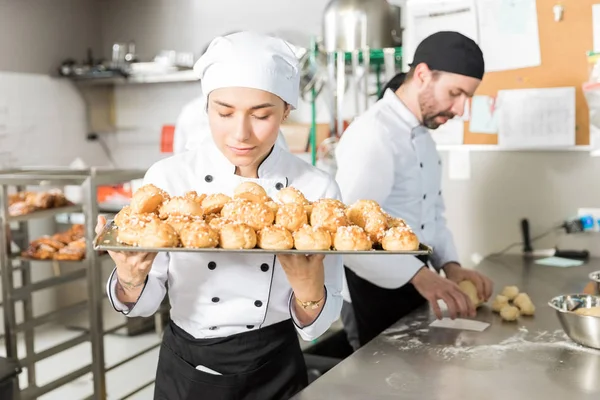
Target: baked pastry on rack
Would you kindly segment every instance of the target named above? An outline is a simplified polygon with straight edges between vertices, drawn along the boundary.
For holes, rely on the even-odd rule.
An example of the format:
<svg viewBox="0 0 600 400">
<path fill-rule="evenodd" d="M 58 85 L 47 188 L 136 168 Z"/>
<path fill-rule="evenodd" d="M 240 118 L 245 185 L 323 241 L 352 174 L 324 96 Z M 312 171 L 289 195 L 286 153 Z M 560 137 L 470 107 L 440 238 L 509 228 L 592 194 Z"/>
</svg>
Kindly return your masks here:
<svg viewBox="0 0 600 400">
<path fill-rule="evenodd" d="M 256 247 L 257 239 L 255 231 L 249 226 L 243 223 L 236 222 L 223 225 L 219 234 L 219 238 L 220 246 L 225 249 L 251 249 Z"/>
<path fill-rule="evenodd" d="M 275 200 L 282 204 L 294 203 L 303 204 L 309 204 L 309 202 L 302 193 L 297 189 L 293 187 L 289 186 L 281 189 L 277 194 Z"/>
<path fill-rule="evenodd" d="M 306 224 L 293 233 L 294 243 L 294 247 L 298 250 L 330 250 L 332 245 L 332 238 L 330 233 L 326 229 L 312 226 Z"/>
<path fill-rule="evenodd" d="M 391 251 L 416 251 L 419 247 L 419 241 L 415 233 L 409 227 L 394 227 L 387 230 L 383 236 L 381 243 L 384 250 Z"/>
<path fill-rule="evenodd" d="M 234 190 L 234 199 L 244 199 L 252 202 L 259 203 L 263 203 L 268 201 L 268 197 L 266 192 L 263 187 L 254 182 L 246 181 L 237 186 Z"/>
<path fill-rule="evenodd" d="M 138 189 L 133 195 L 130 204 L 131 211 L 136 214 L 153 213 L 157 212 L 163 202 L 169 199 L 169 196 L 166 192 L 152 184 L 146 184 Z"/>
<path fill-rule="evenodd" d="M 177 247 L 179 244 L 179 238 L 177 232 L 172 226 L 161 220 L 155 215 L 150 215 L 142 217 L 132 216 L 128 223 L 122 228 L 118 228 L 117 240 L 122 243 L 138 247 L 157 248 L 162 248 Z"/>
<path fill-rule="evenodd" d="M 179 233 L 181 243 L 183 247 L 190 248 L 215 248 L 219 243 L 219 234 L 215 231 L 207 224 L 201 220 L 197 220 L 189 223 L 182 227 Z"/>
<path fill-rule="evenodd" d="M 352 225 L 350 226 L 342 226 L 337 229 L 333 239 L 333 245 L 336 250 L 345 251 L 366 251 L 372 249 L 372 244 L 366 232 L 360 227 L 356 225 Z"/>
<path fill-rule="evenodd" d="M 350 225 L 343 208 L 339 207 L 335 202 L 314 202 L 310 218 L 310 223 L 312 226 L 324 228 L 334 235 L 337 232 L 338 228 Z"/>
<path fill-rule="evenodd" d="M 289 230 L 282 226 L 276 225 L 271 225 L 262 229 L 257 232 L 257 246 L 262 249 L 269 250 L 288 250 L 294 248 L 294 241 L 292 235 Z"/>
<path fill-rule="evenodd" d="M 203 216 L 203 210 L 201 202 L 195 201 L 193 197 L 181 196 L 176 196 L 165 200 L 159 207 L 159 217 L 162 219 L 166 219 L 170 216 L 184 216 L 199 217 Z"/>
<path fill-rule="evenodd" d="M 274 213 L 263 203 L 256 203 L 241 199 L 236 199 L 226 204 L 223 208 L 221 214 L 224 217 L 233 221 L 243 223 L 257 231 L 272 225 L 275 219 Z"/>
<path fill-rule="evenodd" d="M 303 205 L 298 203 L 288 203 L 280 206 L 277 211 L 275 219 L 275 224 L 282 226 L 292 232 L 297 230 L 308 223 L 308 219 L 306 211 Z"/>
<path fill-rule="evenodd" d="M 217 194 L 210 194 L 206 196 L 202 202 L 202 206 L 205 214 L 217 213 L 221 212 L 223 206 L 232 200 L 230 197 L 224 194 L 219 193 Z"/>
</svg>

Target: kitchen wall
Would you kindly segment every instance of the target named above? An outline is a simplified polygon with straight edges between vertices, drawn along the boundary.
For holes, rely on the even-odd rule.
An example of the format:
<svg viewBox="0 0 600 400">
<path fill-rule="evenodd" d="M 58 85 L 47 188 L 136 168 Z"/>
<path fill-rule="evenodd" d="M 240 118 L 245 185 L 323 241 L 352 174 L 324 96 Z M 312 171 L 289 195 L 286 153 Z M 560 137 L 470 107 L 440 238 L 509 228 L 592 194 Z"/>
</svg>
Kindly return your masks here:
<svg viewBox="0 0 600 400">
<path fill-rule="evenodd" d="M 238 29 L 253 29 L 265 32 L 284 31 L 298 38 L 320 32 L 321 17 L 326 1 L 322 0 L 290 1 L 258 0 L 250 2 L 242 0 L 201 1 L 196 0 L 127 0 L 53 1 L 52 10 L 45 11 L 52 16 L 62 9 L 61 15 L 74 15 L 71 6 L 76 3 L 83 22 L 78 19 L 75 26 L 42 17 L 24 36 L 27 40 L 8 41 L 5 34 L 0 34 L 0 51 L 6 55 L 8 50 L 17 55 L 17 61 L 10 61 L 17 71 L 27 71 L 27 57 L 21 57 L 15 48 L 33 48 L 51 32 L 63 39 L 60 46 L 53 47 L 52 56 L 44 56 L 45 70 L 52 70 L 61 59 L 69 55 L 83 56 L 88 42 L 108 56 L 112 42 L 135 40 L 140 58 L 148 60 L 161 50 L 169 49 L 199 53 L 215 35 Z M 582 152 L 474 152 L 471 157 L 472 168 L 470 181 L 450 181 L 446 172 L 443 183 L 449 224 L 454 232 L 464 264 L 471 264 L 471 254 L 476 253 L 484 255 L 519 240 L 519 219 L 525 217 L 530 218 L 533 236 L 576 212 L 577 207 L 600 205 L 600 190 L 596 184 L 600 161 Z M 106 136 L 118 165 L 124 167 L 145 167 L 165 155 L 157 151 L 162 124 L 175 122 L 181 107 L 200 93 L 198 83 L 179 83 L 118 87 L 116 91 L 116 110 L 118 125 L 128 129 Z M 76 155 L 83 155 L 87 164 L 103 164 L 107 161 L 97 144 L 84 142 L 84 112 L 82 100 L 68 82 L 61 82 L 48 86 L 54 102 L 65 102 L 69 105 L 49 115 L 33 118 L 38 126 L 51 120 L 75 121 L 66 130 L 62 125 L 50 124 L 44 132 L 47 138 L 61 137 L 73 144 L 72 150 L 58 144 L 54 148 L 49 138 L 40 146 L 29 146 L 23 160 L 37 163 L 66 163 Z M 32 1 L 0 0 L 0 19 L 14 21 L 26 13 L 28 22 L 43 11 L 31 10 L 33 4 L 45 4 L 43 0 Z M 558 240 L 562 247 L 586 247 L 600 256 L 599 237 L 562 238 L 550 236 L 538 244 L 546 248 Z M 14 89 L 9 104 L 35 105 L 38 97 L 35 92 L 23 96 Z M 37 113 L 47 113 L 44 107 L 49 101 L 34 107 Z M 326 119 L 327 114 L 321 103 L 320 120 Z M 3 84 L 0 78 L 0 111 L 2 107 Z M 25 143 L 33 143 L 40 137 L 31 135 Z M 3 56 L 0 70 L 9 69 Z M 306 120 L 306 113 L 297 113 L 297 119 Z M 4 26 L 0 23 L 0 33 L 5 33 Z M 21 151 L 25 146 L 12 146 Z"/>
</svg>

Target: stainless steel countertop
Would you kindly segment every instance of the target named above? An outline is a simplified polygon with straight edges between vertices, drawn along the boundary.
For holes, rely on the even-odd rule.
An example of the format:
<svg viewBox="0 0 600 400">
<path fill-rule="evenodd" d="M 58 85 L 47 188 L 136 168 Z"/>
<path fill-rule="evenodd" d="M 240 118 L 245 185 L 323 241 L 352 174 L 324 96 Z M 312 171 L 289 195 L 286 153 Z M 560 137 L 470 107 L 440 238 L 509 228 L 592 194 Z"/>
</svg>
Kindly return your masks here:
<svg viewBox="0 0 600 400">
<path fill-rule="evenodd" d="M 579 346 L 564 335 L 554 311 L 546 303 L 558 294 L 579 293 L 589 281 L 588 273 L 600 269 L 600 259 L 595 259 L 580 267 L 562 268 L 541 266 L 517 256 L 505 256 L 483 261 L 477 269 L 494 280 L 494 297 L 506 285 L 516 285 L 523 291 L 528 293 L 536 306 L 536 314 L 532 317 L 522 317 L 515 323 L 503 322 L 499 316 L 491 311 L 490 304 L 479 309 L 476 319 L 493 324 L 482 332 L 428 327 L 435 318 L 427 306 L 417 310 L 397 323 L 321 377 L 294 398 L 298 400 L 365 399 L 473 400 L 540 399 L 546 400 L 571 398 L 582 400 L 600 398 L 600 351 Z"/>
</svg>

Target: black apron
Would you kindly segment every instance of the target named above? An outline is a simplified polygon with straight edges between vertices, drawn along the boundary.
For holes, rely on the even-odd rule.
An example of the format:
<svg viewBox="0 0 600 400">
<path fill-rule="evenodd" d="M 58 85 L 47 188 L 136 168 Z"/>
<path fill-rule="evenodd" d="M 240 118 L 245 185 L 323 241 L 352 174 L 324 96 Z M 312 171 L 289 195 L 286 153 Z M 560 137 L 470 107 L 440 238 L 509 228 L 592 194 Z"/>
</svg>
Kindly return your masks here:
<svg viewBox="0 0 600 400">
<path fill-rule="evenodd" d="M 160 351 L 155 386 L 154 400 L 271 400 L 288 399 L 308 385 L 307 371 L 295 328 L 291 319 L 267 327 L 222 338 L 206 339 L 196 339 L 172 322 L 166 327 Z M 216 375 L 195 369 L 199 364 L 222 374 Z"/>
<path fill-rule="evenodd" d="M 408 283 L 398 289 L 388 289 L 380 287 L 360 277 L 348 268 L 344 266 L 348 288 L 350 295 L 354 321 L 347 324 L 344 320 L 344 327 L 351 342 L 353 337 L 358 337 L 359 345 L 363 346 L 399 320 L 427 302 L 420 294 L 412 284 Z M 351 318 L 347 313 L 345 318 Z M 349 307 L 348 302 L 344 307 Z"/>
</svg>

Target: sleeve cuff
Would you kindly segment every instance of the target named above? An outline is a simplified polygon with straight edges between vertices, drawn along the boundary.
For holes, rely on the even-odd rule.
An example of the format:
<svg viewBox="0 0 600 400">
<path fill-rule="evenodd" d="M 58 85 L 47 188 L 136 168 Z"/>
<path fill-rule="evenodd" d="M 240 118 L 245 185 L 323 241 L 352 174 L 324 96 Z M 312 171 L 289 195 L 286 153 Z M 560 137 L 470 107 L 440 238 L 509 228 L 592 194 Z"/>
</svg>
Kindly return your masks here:
<svg viewBox="0 0 600 400">
<path fill-rule="evenodd" d="M 292 302 L 294 298 L 293 291 L 290 296 L 288 305 L 291 318 L 296 328 L 296 330 L 303 340 L 307 341 L 311 341 L 316 339 L 328 330 L 332 322 L 338 318 L 341 310 L 342 302 L 341 294 L 335 295 L 325 287 L 326 293 L 323 305 L 320 310 L 319 314 L 311 324 L 304 326 L 301 325 L 298 320 Z"/>
<path fill-rule="evenodd" d="M 293 290 L 288 301 L 288 306 L 291 317 L 297 329 L 304 329 L 309 327 L 313 325 L 318 320 L 326 306 L 327 302 L 328 294 L 327 288 L 325 286 L 325 294 L 323 303 L 316 318 L 309 324 L 304 326 L 298 321 L 296 314 L 295 308 L 293 304 L 295 297 Z"/>
<path fill-rule="evenodd" d="M 120 312 L 126 316 L 130 314 L 136 307 L 145 292 L 149 282 L 149 276 L 147 277 L 143 288 L 139 298 L 137 302 L 130 308 L 125 304 L 118 300 L 116 293 L 117 276 L 116 275 L 116 268 L 114 268 L 109 278 L 107 286 L 107 293 L 110 301 L 115 311 Z"/>
</svg>

